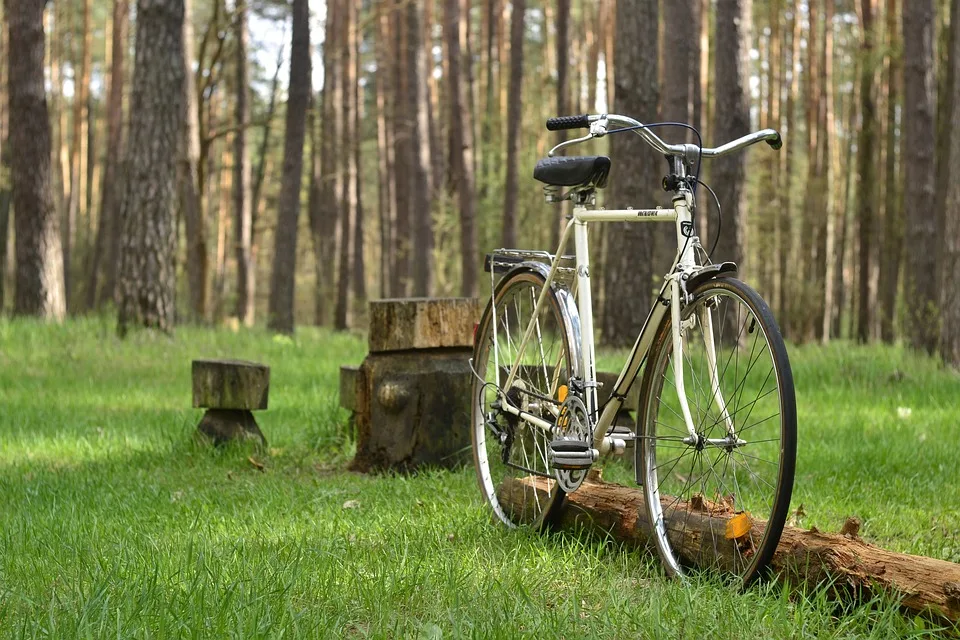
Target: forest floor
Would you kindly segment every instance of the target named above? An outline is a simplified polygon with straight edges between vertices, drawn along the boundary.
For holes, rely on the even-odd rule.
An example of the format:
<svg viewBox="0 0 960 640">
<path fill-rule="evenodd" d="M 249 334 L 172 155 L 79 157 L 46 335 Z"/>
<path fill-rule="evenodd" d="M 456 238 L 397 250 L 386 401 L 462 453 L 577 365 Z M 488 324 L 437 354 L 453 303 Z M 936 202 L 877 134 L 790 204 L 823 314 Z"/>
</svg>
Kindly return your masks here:
<svg viewBox="0 0 960 640">
<path fill-rule="evenodd" d="M 365 340 L 318 330 L 299 330 L 294 340 L 256 331 L 179 329 L 174 339 L 143 332 L 118 341 L 112 320 L 89 319 L 56 326 L 0 319 L 0 637 L 280 637 L 682 637 L 741 638 L 920 637 L 942 633 L 922 619 L 903 614 L 889 598 L 847 606 L 831 601 L 824 590 L 801 593 L 770 584 L 739 593 L 714 576 L 698 576 L 686 584 L 667 581 L 653 556 L 599 539 L 567 534 L 541 535 L 495 527 L 480 499 L 472 470 L 377 477 L 346 472 L 354 445 L 337 398 L 338 366 L 363 360 Z M 960 376 L 896 347 L 859 347 L 843 344 L 791 348 L 799 407 L 799 461 L 793 509 L 803 508 L 798 525 L 836 531 L 850 514 L 863 518 L 862 537 L 890 549 L 960 562 L 960 401 Z M 270 409 L 256 416 L 271 445 L 265 454 L 239 446 L 216 450 L 197 443 L 192 435 L 202 412 L 191 408 L 190 360 L 201 357 L 236 357 L 268 363 L 272 371 Z"/>
</svg>

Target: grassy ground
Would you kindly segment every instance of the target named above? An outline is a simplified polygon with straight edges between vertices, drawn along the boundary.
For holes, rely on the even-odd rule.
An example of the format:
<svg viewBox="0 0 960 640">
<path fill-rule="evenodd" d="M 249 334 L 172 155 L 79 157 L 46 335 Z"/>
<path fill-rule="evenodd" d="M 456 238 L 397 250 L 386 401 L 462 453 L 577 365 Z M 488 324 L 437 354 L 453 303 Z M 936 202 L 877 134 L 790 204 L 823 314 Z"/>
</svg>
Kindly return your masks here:
<svg viewBox="0 0 960 640">
<path fill-rule="evenodd" d="M 338 365 L 362 360 L 364 340 L 317 331 L 300 331 L 294 341 L 262 333 L 181 329 L 173 339 L 145 333 L 117 341 L 110 321 L 89 320 L 56 327 L 0 319 L 0 635 L 57 637 L 270 637 L 287 636 L 460 637 L 898 637 L 937 635 L 923 620 L 902 615 L 890 600 L 842 608 L 819 592 L 802 594 L 765 586 L 740 594 L 707 576 L 685 585 L 665 581 L 654 559 L 598 539 L 506 531 L 491 524 L 470 471 L 422 473 L 414 477 L 370 477 L 345 472 L 352 447 L 336 397 Z M 848 514 L 864 518 L 863 536 L 893 549 L 960 562 L 960 466 L 955 431 L 960 418 L 960 377 L 897 348 L 792 348 L 800 411 L 800 455 L 794 506 L 804 505 L 800 524 L 834 531 Z M 272 446 L 258 472 L 241 446 L 218 451 L 193 443 L 192 432 L 202 412 L 190 409 L 190 359 L 219 356 L 255 359 L 272 365 L 271 408 L 257 417 Z"/>
</svg>

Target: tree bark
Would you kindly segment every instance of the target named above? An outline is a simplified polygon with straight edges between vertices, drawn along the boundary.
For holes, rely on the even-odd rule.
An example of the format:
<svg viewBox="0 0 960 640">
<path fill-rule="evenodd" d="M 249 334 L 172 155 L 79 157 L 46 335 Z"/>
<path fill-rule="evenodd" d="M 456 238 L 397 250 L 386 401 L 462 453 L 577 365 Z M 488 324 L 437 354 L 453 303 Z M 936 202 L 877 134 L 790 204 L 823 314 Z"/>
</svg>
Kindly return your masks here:
<svg viewBox="0 0 960 640">
<path fill-rule="evenodd" d="M 356 167 L 353 162 L 352 146 L 354 142 L 355 128 L 355 79 L 353 72 L 350 31 L 355 27 L 349 0 L 338 5 L 341 36 L 338 43 L 340 69 L 338 77 L 341 89 L 342 108 L 340 134 L 340 163 L 342 191 L 340 214 L 341 236 L 337 296 L 335 315 L 335 329 L 346 330 L 350 324 L 350 290 L 355 262 L 356 201 L 355 196 Z"/>
<path fill-rule="evenodd" d="M 871 253 L 874 233 L 876 168 L 875 147 L 875 123 L 876 119 L 874 69 L 872 58 L 874 45 L 873 8 L 874 0 L 861 0 L 862 25 L 860 84 L 861 115 L 862 121 L 857 148 L 857 171 L 859 178 L 857 194 L 857 215 L 859 231 L 859 263 L 857 321 L 856 335 L 859 342 L 867 342 L 870 338 L 870 332 L 872 308 L 870 296 Z"/>
<path fill-rule="evenodd" d="M 392 38 L 389 0 L 379 0 L 377 7 L 377 33 L 375 48 L 377 66 L 376 85 L 378 163 L 378 181 L 381 257 L 380 264 L 381 298 L 394 296 L 391 274 L 395 268 L 395 241 L 396 203 L 394 113 L 397 89 L 394 85 L 393 63 L 388 45 Z"/>
<path fill-rule="evenodd" d="M 431 296 L 434 267 L 433 251 L 434 239 L 431 219 L 430 194 L 434 186 L 430 171 L 431 157 L 427 116 L 427 96 L 421 85 L 426 74 L 425 53 L 419 41 L 421 13 L 414 3 L 409 3 L 406 8 L 407 26 L 408 70 L 410 74 L 406 88 L 407 110 L 410 115 L 410 128 L 412 143 L 409 174 L 410 184 L 408 194 L 410 198 L 409 210 L 413 231 L 413 292 L 415 296 L 426 297 Z"/>
<path fill-rule="evenodd" d="M 234 160 L 233 195 L 236 220 L 235 250 L 237 263 L 237 295 L 235 315 L 245 326 L 253 326 L 255 307 L 255 266 L 252 260 L 252 230 L 251 169 L 247 139 L 247 129 L 250 121 L 248 103 L 249 77 L 247 53 L 249 40 L 247 24 L 248 5 L 245 0 L 237 0 L 235 20 L 236 42 L 236 85 L 235 122 L 237 129 L 234 135 Z"/>
<path fill-rule="evenodd" d="M 654 246 L 650 230 L 643 225 L 631 223 L 614 223 L 609 225 L 607 240 L 607 255 L 603 273 L 603 285 L 606 292 L 617 291 L 617 296 L 607 296 L 600 321 L 603 343 L 608 346 L 620 347 L 632 344 L 647 314 L 653 295 L 655 269 L 652 263 Z M 614 78 L 616 82 L 612 112 L 654 120 L 658 112 L 658 4 L 656 0 L 619 0 L 616 5 L 616 42 Z M 609 201 L 615 208 L 648 206 L 657 199 L 662 170 L 661 159 L 637 136 L 620 135 L 611 138 L 610 149 L 611 158 L 622 178 L 611 183 Z M 637 42 L 646 43 L 643 47 L 636 47 Z"/>
<path fill-rule="evenodd" d="M 897 108 L 899 101 L 899 85 L 902 76 L 897 1 L 887 0 L 886 7 L 887 47 L 887 62 L 885 83 L 887 88 L 887 125 L 884 189 L 884 231 L 883 235 L 884 251 L 880 267 L 878 288 L 880 300 L 880 338 L 887 343 L 895 341 L 895 313 L 903 246 L 903 210 L 901 198 L 900 171 L 898 167 L 899 139 L 897 132 Z"/>
<path fill-rule="evenodd" d="M 794 249 L 793 212 L 791 193 L 794 173 L 794 153 L 788 151 L 784 156 L 784 190 L 786 195 L 778 219 L 778 229 L 780 240 L 778 251 L 779 258 L 780 296 L 777 316 L 780 320 L 781 330 L 785 336 L 791 334 L 794 324 L 792 311 L 796 307 L 795 294 L 797 287 L 789 267 L 795 263 L 795 257 L 799 253 Z M 802 0 L 797 0 L 792 8 L 791 29 L 791 47 L 789 67 L 792 72 L 785 105 L 786 139 L 799 142 L 796 129 L 796 114 L 800 83 L 798 72 L 802 23 L 799 17 Z"/>
<path fill-rule="evenodd" d="M 465 16 L 461 15 L 460 0 L 445 0 L 444 18 L 448 57 L 448 81 L 447 90 L 449 110 L 449 138 L 450 190 L 457 193 L 460 217 L 461 291 L 464 297 L 474 297 L 478 291 L 477 270 L 477 240 L 473 162 L 473 124 L 462 66 L 471 64 L 462 47 L 465 36 Z"/>
<path fill-rule="evenodd" d="M 940 308 L 943 323 L 940 338 L 940 353 L 945 363 L 960 369 L 960 294 L 956 285 L 960 278 L 960 180 L 951 180 L 942 186 L 947 192 L 942 245 L 940 261 Z M 953 81 L 949 98 L 950 110 L 950 144 L 949 162 L 952 167 L 960 158 L 960 106 L 960 32 L 960 0 L 951 0 L 950 46 L 949 63 L 953 69 Z"/>
<path fill-rule="evenodd" d="M 366 284 L 364 242 L 364 212 L 362 194 L 362 161 L 361 157 L 362 133 L 360 126 L 364 105 L 360 82 L 360 44 L 363 25 L 360 19 L 359 3 L 349 3 L 351 23 L 348 42 L 349 50 L 349 82 L 351 86 L 351 145 L 347 147 L 349 155 L 349 176 L 353 191 L 350 201 L 354 226 L 352 235 L 353 245 L 353 266 L 351 271 L 354 302 L 354 307 L 361 307 L 366 297 Z"/>
<path fill-rule="evenodd" d="M 521 121 L 523 66 L 523 56 L 525 0 L 513 0 L 510 33 L 510 64 L 508 109 L 506 126 L 507 130 L 506 168 L 503 213 L 502 245 L 506 248 L 518 248 L 518 226 L 517 207 L 519 195 L 518 176 L 519 136 Z"/>
<path fill-rule="evenodd" d="M 268 325 L 272 330 L 288 334 L 294 331 L 294 304 L 296 257 L 300 196 L 303 168 L 303 154 L 306 129 L 306 116 L 310 101 L 311 85 L 311 63 L 309 9 L 308 0 L 294 0 L 293 5 L 290 73 L 285 131 L 283 171 L 278 202 L 278 220 L 275 235 L 275 249 L 269 301 Z"/>
<path fill-rule="evenodd" d="M 805 530 L 789 526 L 785 527 L 771 564 L 774 575 L 795 585 L 799 583 L 812 588 L 831 583 L 834 595 L 857 597 L 883 593 L 899 598 L 901 606 L 916 612 L 931 613 L 953 621 L 960 619 L 960 565 L 947 561 L 889 551 L 864 542 L 858 535 L 859 524 L 855 518 L 849 518 L 839 533 L 825 533 L 815 529 Z M 633 547 L 653 548 L 642 490 L 609 483 L 587 481 L 575 492 L 566 496 L 566 504 L 557 524 L 561 528 L 581 531 L 585 528 Z M 700 534 L 709 528 L 724 530 L 728 516 L 709 516 L 681 506 L 665 517 L 687 518 L 686 523 L 698 522 L 699 531 L 691 530 L 678 544 L 682 559 L 705 569 L 723 565 L 725 555 L 734 553 L 733 544 L 713 546 L 702 544 Z M 526 487 L 531 484 L 542 494 L 547 493 L 544 478 L 514 478 L 498 490 L 501 504 L 522 514 L 524 497 L 530 495 Z M 662 496 L 661 500 L 664 504 L 675 499 Z M 753 527 L 759 529 L 764 523 L 754 522 Z"/>
<path fill-rule="evenodd" d="M 123 145 L 123 104 L 126 54 L 128 42 L 129 18 L 129 0 L 113 0 L 110 79 L 107 106 L 107 141 L 101 192 L 100 216 L 89 278 L 87 294 L 87 309 L 100 308 L 106 300 L 113 300 L 119 250 L 120 226 L 120 204 L 123 189 L 119 169 L 124 152 Z"/>
<path fill-rule="evenodd" d="M 909 338 L 912 348 L 933 352 L 936 348 L 938 331 L 937 258 L 936 216 L 933 212 L 935 167 L 933 48 L 933 23 L 934 9 L 932 0 L 912 0 L 903 4 L 904 77 L 903 156 L 905 171 L 906 232 L 908 247 L 905 276 L 905 287 Z"/>
<path fill-rule="evenodd" d="M 716 11 L 716 52 L 714 68 L 716 105 L 713 137 L 720 143 L 745 135 L 751 130 L 746 91 L 746 60 L 750 39 L 751 0 L 718 0 Z M 711 179 L 716 185 L 715 190 L 723 208 L 723 216 L 713 260 L 717 261 L 732 261 L 738 264 L 741 273 L 746 273 L 746 236 L 744 198 L 745 154 L 736 154 L 714 160 L 711 169 Z"/>
<path fill-rule="evenodd" d="M 131 98 L 129 141 L 129 173 L 122 215 L 122 233 L 119 284 L 119 333 L 123 336 L 131 325 L 154 327 L 170 333 L 175 323 L 176 233 L 174 218 L 178 153 L 183 134 L 185 66 L 183 44 L 184 0 L 138 0 L 135 66 Z"/>
<path fill-rule="evenodd" d="M 31 0 L 6 0 L 9 34 L 9 50 L 18 54 L 8 56 L 9 74 L 10 125 L 9 146 L 17 151 L 10 158 L 15 230 L 16 281 L 15 285 L 14 314 L 31 315 L 55 321 L 62 320 L 66 312 L 63 257 L 59 224 L 54 204 L 51 169 L 51 132 L 44 85 L 44 39 L 43 18 L 44 4 Z"/>
<path fill-rule="evenodd" d="M 179 204 L 185 227 L 186 237 L 186 265 L 189 294 L 189 315 L 195 321 L 201 322 L 206 319 L 209 294 L 208 287 L 208 256 L 202 197 L 203 181 L 200 176 L 205 158 L 201 151 L 201 138 L 197 88 L 194 82 L 193 66 L 194 62 L 194 41 L 192 21 L 193 12 L 192 7 L 193 0 L 184 0 L 185 14 L 183 40 L 183 58 L 185 78 L 183 89 L 185 93 L 183 100 L 184 112 L 182 138 L 178 171 L 179 195 Z M 221 1 L 215 0 L 215 6 Z"/>
</svg>

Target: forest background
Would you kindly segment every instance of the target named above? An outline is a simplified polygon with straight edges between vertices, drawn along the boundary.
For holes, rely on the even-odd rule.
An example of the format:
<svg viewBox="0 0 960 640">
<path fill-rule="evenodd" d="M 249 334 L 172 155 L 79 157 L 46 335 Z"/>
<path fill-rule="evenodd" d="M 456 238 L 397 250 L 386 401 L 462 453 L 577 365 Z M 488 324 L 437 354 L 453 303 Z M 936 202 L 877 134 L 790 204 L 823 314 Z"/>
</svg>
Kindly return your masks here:
<svg viewBox="0 0 960 640">
<path fill-rule="evenodd" d="M 701 176 L 719 195 L 723 218 L 701 190 L 697 223 L 715 261 L 731 260 L 772 305 L 787 337 L 796 342 L 845 339 L 898 341 L 960 365 L 960 185 L 950 171 L 960 157 L 960 79 L 960 0 L 326 0 L 73 0 L 5 0 L 0 48 L 0 312 L 54 318 L 117 310 L 121 332 L 140 324 L 170 330 L 178 323 L 264 323 L 283 333 L 305 323 L 361 329 L 367 300 L 383 297 L 485 294 L 490 284 L 481 268 L 483 254 L 500 247 L 554 248 L 565 208 L 547 204 L 531 175 L 534 163 L 566 135 L 544 130 L 546 117 L 576 113 L 622 113 L 646 122 L 679 121 L 697 126 L 706 145 L 719 144 L 758 128 L 777 127 L 786 141 L 780 154 L 765 147 L 703 165 Z M 670 227 L 604 225 L 594 242 L 602 341 L 612 347 L 631 342 L 646 314 L 656 277 L 667 269 L 674 250 Z M 611 154 L 611 185 L 599 198 L 607 206 L 670 204 L 659 186 L 667 165 L 637 138 L 622 135 L 589 144 L 582 152 Z M 671 142 L 690 138 L 685 130 L 664 128 L 657 133 Z"/>
</svg>

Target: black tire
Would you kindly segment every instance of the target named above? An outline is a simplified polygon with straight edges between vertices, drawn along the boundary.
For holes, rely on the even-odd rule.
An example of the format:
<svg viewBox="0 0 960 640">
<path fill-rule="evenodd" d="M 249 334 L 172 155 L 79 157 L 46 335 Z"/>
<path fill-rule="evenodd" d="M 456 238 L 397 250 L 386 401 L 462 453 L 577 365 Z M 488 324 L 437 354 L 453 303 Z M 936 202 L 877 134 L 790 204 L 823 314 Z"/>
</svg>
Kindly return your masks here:
<svg viewBox="0 0 960 640">
<path fill-rule="evenodd" d="M 475 466 L 481 491 L 497 519 L 510 527 L 527 524 L 539 529 L 552 523 L 562 505 L 564 494 L 553 477 L 547 459 L 547 445 L 552 439 L 551 433 L 536 428 L 491 406 L 496 397 L 496 386 L 475 379 L 473 389 L 471 433 Z M 529 410 L 548 419 L 544 404 L 525 391 L 553 397 L 556 383 L 551 380 L 557 370 L 562 384 L 567 384 L 574 366 L 569 329 L 557 292 L 550 290 L 547 295 L 548 307 L 541 315 L 541 340 L 534 350 L 530 344 L 524 351 L 521 372 L 506 393 L 516 402 L 539 406 Z M 532 311 L 536 297 L 545 282 L 543 275 L 533 268 L 521 267 L 504 276 L 496 288 L 498 362 L 501 371 L 509 371 L 514 361 L 510 352 L 517 345 Z M 476 373 L 491 384 L 496 380 L 494 361 L 493 309 L 489 302 L 476 331 L 473 362 Z M 537 471 L 548 484 L 547 498 L 532 490 L 525 490 L 521 497 L 510 501 L 517 509 L 501 505 L 498 494 L 505 480 L 526 477 L 529 473 L 510 464 Z M 507 443 L 499 441 L 497 432 L 510 434 Z M 493 426 L 487 420 L 491 414 L 495 416 Z M 501 373 L 500 385 L 506 383 Z"/>
<path fill-rule="evenodd" d="M 683 381 L 697 437 L 694 445 L 681 414 L 673 380 L 673 339 L 670 313 L 664 317 L 648 356 L 641 387 L 636 460 L 639 481 L 643 484 L 652 536 L 669 575 L 683 575 L 686 566 L 707 566 L 732 574 L 746 585 L 766 575 L 789 511 L 795 471 L 796 445 L 796 407 L 792 373 L 782 335 L 768 306 L 752 288 L 734 278 L 719 278 L 700 285 L 693 293 L 693 300 L 682 310 L 681 319 L 690 323 L 683 333 Z M 705 337 L 706 318 L 710 321 L 715 347 L 716 377 L 720 393 L 715 394 Z M 722 532 L 704 523 L 718 517 L 729 521 Z M 747 534 L 732 540 L 725 536 L 736 535 L 736 524 L 749 524 Z"/>
</svg>

